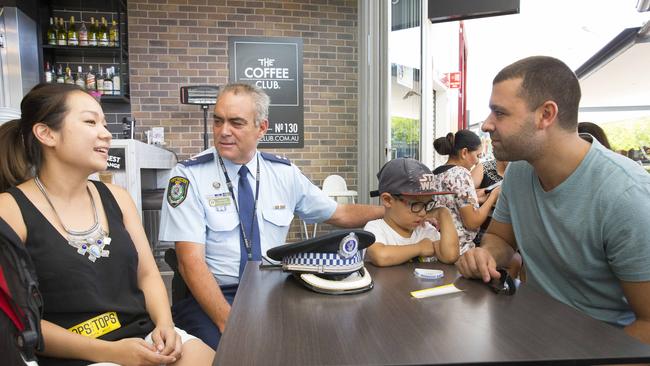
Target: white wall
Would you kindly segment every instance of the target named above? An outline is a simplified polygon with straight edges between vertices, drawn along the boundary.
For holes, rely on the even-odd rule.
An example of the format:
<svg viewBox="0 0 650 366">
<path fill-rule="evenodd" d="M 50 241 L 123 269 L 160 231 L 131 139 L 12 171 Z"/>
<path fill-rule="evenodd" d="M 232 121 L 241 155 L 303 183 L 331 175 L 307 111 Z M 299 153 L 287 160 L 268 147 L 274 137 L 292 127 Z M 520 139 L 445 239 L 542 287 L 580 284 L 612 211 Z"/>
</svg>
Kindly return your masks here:
<svg viewBox="0 0 650 366">
<path fill-rule="evenodd" d="M 457 130 L 458 112 L 458 89 L 449 89 L 440 81 L 444 73 L 455 72 L 459 71 L 459 58 L 458 54 L 459 32 L 459 22 L 449 22 L 447 23 L 428 24 L 430 35 L 429 47 L 432 59 L 434 80 L 433 81 L 433 87 L 436 91 L 436 121 L 434 135 L 423 137 L 423 144 L 433 144 L 435 138 L 444 136 L 448 133 Z M 436 167 L 446 162 L 446 156 L 441 156 L 434 152 L 433 162 L 432 167 Z"/>
</svg>

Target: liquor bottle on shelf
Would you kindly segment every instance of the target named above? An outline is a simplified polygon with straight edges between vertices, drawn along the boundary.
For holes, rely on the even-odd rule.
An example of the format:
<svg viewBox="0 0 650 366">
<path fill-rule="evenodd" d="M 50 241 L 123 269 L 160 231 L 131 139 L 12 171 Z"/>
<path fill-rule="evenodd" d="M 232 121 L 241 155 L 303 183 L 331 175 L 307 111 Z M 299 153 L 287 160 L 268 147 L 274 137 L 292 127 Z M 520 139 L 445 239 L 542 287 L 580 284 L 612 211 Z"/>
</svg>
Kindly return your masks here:
<svg viewBox="0 0 650 366">
<path fill-rule="evenodd" d="M 78 33 L 76 28 L 74 16 L 71 16 L 68 28 L 67 37 L 67 45 L 70 46 L 79 46 L 79 38 Z"/>
<path fill-rule="evenodd" d="M 45 66 L 45 70 L 44 75 L 45 73 L 45 82 L 48 83 L 52 83 L 53 81 L 53 72 L 50 66 L 50 65 L 49 61 L 46 61 Z"/>
<path fill-rule="evenodd" d="M 98 46 L 98 33 L 97 28 L 95 25 L 95 18 L 91 16 L 90 24 L 88 32 L 88 45 L 92 47 L 94 47 Z"/>
<path fill-rule="evenodd" d="M 119 29 L 117 25 L 116 19 L 112 19 L 112 24 L 109 31 L 109 46 L 114 47 L 119 47 Z"/>
<path fill-rule="evenodd" d="M 88 38 L 88 31 L 84 21 L 82 20 L 80 28 L 78 34 L 79 32 L 79 46 L 81 46 L 85 47 L 89 45 Z"/>
<path fill-rule="evenodd" d="M 98 35 L 99 33 L 98 42 L 100 47 L 108 47 L 109 45 L 109 36 L 108 29 L 106 23 L 106 19 L 103 17 L 101 17 L 101 22 L 99 26 L 99 30 Z"/>
<path fill-rule="evenodd" d="M 103 84 L 104 88 L 104 94 L 107 95 L 113 95 L 113 82 L 111 72 L 111 68 L 107 66 L 106 71 L 106 77 Z"/>
<path fill-rule="evenodd" d="M 113 75 L 112 79 L 113 91 L 113 95 L 121 95 L 121 82 L 119 70 L 118 68 L 116 73 L 116 67 L 112 65 L 111 70 L 111 74 Z"/>
<path fill-rule="evenodd" d="M 64 83 L 65 81 L 63 69 L 62 64 L 59 64 L 57 69 L 56 78 L 56 83 Z"/>
<path fill-rule="evenodd" d="M 47 30 L 47 41 L 48 45 L 57 45 L 57 30 L 55 25 L 54 24 L 54 20 L 51 16 L 49 19 L 49 26 Z"/>
<path fill-rule="evenodd" d="M 64 79 L 64 83 L 69 84 L 73 84 L 75 83 L 72 75 L 71 70 L 69 66 L 66 66 L 66 70 Z"/>
<path fill-rule="evenodd" d="M 83 73 L 82 67 L 80 64 L 77 69 L 76 79 L 75 80 L 75 84 L 80 87 L 85 89 L 85 77 Z"/>
<path fill-rule="evenodd" d="M 93 66 L 89 64 L 89 70 L 87 74 L 86 75 L 85 81 L 86 89 L 89 90 L 96 90 L 97 88 L 95 75 L 93 71 Z"/>
<path fill-rule="evenodd" d="M 59 18 L 59 26 L 57 30 L 57 45 L 62 46 L 66 46 L 67 44 L 67 31 L 64 23 L 63 18 Z"/>
<path fill-rule="evenodd" d="M 100 24 L 101 26 L 100 20 L 98 17 L 95 22 L 96 26 L 97 38 L 97 46 L 100 46 Z"/>
<path fill-rule="evenodd" d="M 98 64 L 99 74 L 96 79 L 97 90 L 100 94 L 104 94 L 104 76 L 102 67 L 99 65 Z"/>
</svg>

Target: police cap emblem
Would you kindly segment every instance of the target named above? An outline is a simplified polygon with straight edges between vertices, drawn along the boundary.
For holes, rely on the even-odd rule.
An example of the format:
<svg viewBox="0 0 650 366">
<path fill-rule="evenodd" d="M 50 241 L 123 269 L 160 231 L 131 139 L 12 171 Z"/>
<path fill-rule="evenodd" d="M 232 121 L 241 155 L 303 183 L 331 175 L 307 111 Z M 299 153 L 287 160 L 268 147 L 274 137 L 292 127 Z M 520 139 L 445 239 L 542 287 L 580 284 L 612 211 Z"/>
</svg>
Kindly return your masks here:
<svg viewBox="0 0 650 366">
<path fill-rule="evenodd" d="M 353 256 L 357 253 L 358 245 L 358 237 L 353 233 L 351 233 L 346 236 L 340 241 L 338 254 L 344 258 L 349 258 Z"/>
</svg>

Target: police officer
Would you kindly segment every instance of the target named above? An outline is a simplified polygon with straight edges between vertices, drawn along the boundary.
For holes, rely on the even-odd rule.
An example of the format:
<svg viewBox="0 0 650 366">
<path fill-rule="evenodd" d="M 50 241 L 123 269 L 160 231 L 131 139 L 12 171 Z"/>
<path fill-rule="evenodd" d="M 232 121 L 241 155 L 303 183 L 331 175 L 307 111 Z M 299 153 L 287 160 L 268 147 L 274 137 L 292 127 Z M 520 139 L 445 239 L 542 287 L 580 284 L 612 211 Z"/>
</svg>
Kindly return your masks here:
<svg viewBox="0 0 650 366">
<path fill-rule="evenodd" d="M 179 163 L 172 172 L 162 210 L 160 240 L 175 242 L 180 272 L 193 295 L 173 305 L 174 323 L 215 348 L 226 325 L 241 273 L 247 260 L 259 260 L 268 249 L 285 243 L 287 233 L 295 211 L 306 223 L 324 222 L 344 227 L 362 227 L 367 221 L 383 217 L 383 208 L 379 206 L 359 205 L 339 205 L 308 180 L 297 167 L 284 158 L 257 151 L 257 144 L 268 129 L 268 108 L 271 100 L 261 88 L 246 84 L 228 84 L 220 90 L 215 107 L 213 128 L 215 148 L 208 149 L 196 157 Z"/>
</svg>

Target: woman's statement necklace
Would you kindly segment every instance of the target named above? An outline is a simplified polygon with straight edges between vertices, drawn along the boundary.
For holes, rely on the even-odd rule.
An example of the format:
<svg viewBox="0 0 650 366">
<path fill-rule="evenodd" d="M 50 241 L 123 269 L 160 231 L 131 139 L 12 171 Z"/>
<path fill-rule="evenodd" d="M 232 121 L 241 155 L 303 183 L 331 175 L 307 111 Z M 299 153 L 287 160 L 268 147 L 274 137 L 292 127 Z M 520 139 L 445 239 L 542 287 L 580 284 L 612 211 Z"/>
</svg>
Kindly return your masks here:
<svg viewBox="0 0 650 366">
<path fill-rule="evenodd" d="M 112 240 L 103 229 L 99 220 L 97 210 L 94 199 L 88 187 L 86 188 L 90 198 L 94 215 L 94 223 L 89 229 L 81 231 L 70 230 L 63 223 L 58 213 L 53 205 L 45 188 L 37 175 L 34 179 L 36 185 L 43 195 L 54 212 L 57 219 L 65 231 L 68 235 L 67 239 L 69 245 L 77 249 L 77 253 L 84 256 L 88 253 L 88 258 L 91 262 L 95 262 L 99 257 L 109 257 L 110 251 L 104 249 Z"/>
</svg>

